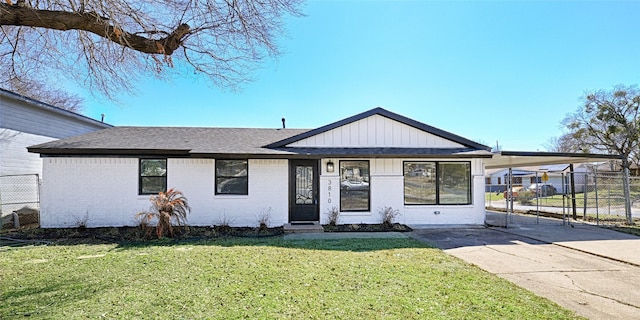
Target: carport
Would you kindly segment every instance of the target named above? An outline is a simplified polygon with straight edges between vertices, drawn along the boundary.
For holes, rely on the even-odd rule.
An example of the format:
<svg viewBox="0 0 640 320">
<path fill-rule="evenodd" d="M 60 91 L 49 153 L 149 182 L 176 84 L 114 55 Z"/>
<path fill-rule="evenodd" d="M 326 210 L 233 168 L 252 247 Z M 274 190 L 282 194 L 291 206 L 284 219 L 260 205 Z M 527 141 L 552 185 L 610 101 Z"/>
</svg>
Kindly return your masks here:
<svg viewBox="0 0 640 320">
<path fill-rule="evenodd" d="M 621 160 L 621 155 L 592 154 L 588 153 L 568 153 L 546 152 L 501 151 L 494 154 L 493 158 L 485 160 L 485 169 L 508 169 L 508 176 L 505 180 L 507 192 L 512 193 L 513 181 L 512 169 L 522 167 L 539 166 L 561 164 L 569 164 L 571 172 L 573 172 L 573 165 L 580 163 L 592 163 L 616 160 Z M 623 175 L 623 182 L 625 209 L 625 216 L 629 217 L 631 213 L 631 204 L 629 188 L 629 174 L 628 170 L 624 170 Z M 506 217 L 505 226 L 508 226 L 509 217 L 514 211 L 513 207 L 514 197 L 509 196 L 510 201 L 507 203 L 506 210 L 507 214 Z M 575 217 L 576 208 L 575 197 L 575 187 L 573 184 L 573 174 L 571 174 L 571 179 L 572 207 Z M 563 211 L 563 225 L 565 216 Z"/>
</svg>

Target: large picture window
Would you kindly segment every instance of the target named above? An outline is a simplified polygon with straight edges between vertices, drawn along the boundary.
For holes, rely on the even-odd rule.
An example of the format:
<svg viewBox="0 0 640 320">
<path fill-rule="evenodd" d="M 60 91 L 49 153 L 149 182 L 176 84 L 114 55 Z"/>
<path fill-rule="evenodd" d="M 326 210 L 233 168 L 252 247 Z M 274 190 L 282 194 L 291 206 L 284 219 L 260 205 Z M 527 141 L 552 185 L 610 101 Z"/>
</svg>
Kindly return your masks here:
<svg viewBox="0 0 640 320">
<path fill-rule="evenodd" d="M 405 204 L 410 205 L 458 205 L 471 203 L 471 167 L 470 162 L 404 162 L 404 194 Z"/>
<path fill-rule="evenodd" d="M 139 164 L 139 195 L 155 194 L 166 191 L 167 185 L 167 159 L 140 159 Z"/>
<path fill-rule="evenodd" d="M 370 187 L 369 165 L 369 161 L 340 161 L 340 211 L 369 211 Z"/>
<path fill-rule="evenodd" d="M 437 197 L 436 192 L 437 188 L 436 179 L 436 162 L 404 162 L 404 190 L 405 204 L 437 204 Z"/>
<path fill-rule="evenodd" d="M 248 194 L 248 160 L 215 160 L 215 172 L 216 194 L 223 194 L 244 195 Z"/>
</svg>

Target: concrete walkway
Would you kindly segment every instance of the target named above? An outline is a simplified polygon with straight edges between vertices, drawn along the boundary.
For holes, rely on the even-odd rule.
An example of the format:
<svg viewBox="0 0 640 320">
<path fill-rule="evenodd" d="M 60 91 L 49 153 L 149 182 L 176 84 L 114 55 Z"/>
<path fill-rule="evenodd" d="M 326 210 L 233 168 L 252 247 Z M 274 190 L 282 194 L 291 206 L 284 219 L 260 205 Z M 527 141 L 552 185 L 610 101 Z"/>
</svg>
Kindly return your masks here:
<svg viewBox="0 0 640 320">
<path fill-rule="evenodd" d="M 614 260 L 640 266 L 640 237 L 611 230 L 580 222 L 570 221 L 564 221 L 557 219 L 514 214 L 510 219 L 509 228 L 492 228 L 502 231 L 577 250 Z M 487 221 L 506 220 L 506 214 L 495 212 L 487 212 Z"/>
<path fill-rule="evenodd" d="M 515 215 L 510 217 L 509 228 L 432 228 L 416 229 L 410 235 L 414 238 L 427 243 L 529 290 L 581 315 L 591 319 L 640 319 L 640 238 L 590 225 L 573 223 L 563 225 L 562 220 Z M 506 219 L 503 213 L 487 212 L 487 221 Z"/>
</svg>

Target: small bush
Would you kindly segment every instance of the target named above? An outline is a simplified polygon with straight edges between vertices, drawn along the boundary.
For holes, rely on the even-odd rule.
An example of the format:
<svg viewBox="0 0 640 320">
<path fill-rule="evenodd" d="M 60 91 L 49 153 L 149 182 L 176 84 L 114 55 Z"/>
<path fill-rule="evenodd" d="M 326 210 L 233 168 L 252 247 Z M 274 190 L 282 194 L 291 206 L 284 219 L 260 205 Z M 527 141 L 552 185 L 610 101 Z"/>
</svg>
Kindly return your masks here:
<svg viewBox="0 0 640 320">
<path fill-rule="evenodd" d="M 271 216 L 271 208 L 267 208 L 269 209 L 263 211 L 257 216 L 258 222 L 258 227 L 260 231 L 263 231 L 268 229 Z"/>
<path fill-rule="evenodd" d="M 75 226 L 79 229 L 86 229 L 88 225 L 89 217 L 89 215 L 87 211 L 83 217 L 80 217 L 74 216 L 75 222 Z"/>
<path fill-rule="evenodd" d="M 391 227 L 393 224 L 395 219 L 399 216 L 400 216 L 400 211 L 391 207 L 386 206 L 378 210 L 381 217 L 382 223 L 384 226 Z"/>
<path fill-rule="evenodd" d="M 228 218 L 225 213 L 220 219 L 219 217 L 218 221 L 214 224 L 213 228 L 217 233 L 222 234 L 227 234 L 231 233 L 232 229 L 231 225 L 233 221 L 233 219 Z"/>
<path fill-rule="evenodd" d="M 327 213 L 328 223 L 331 226 L 335 226 L 339 222 L 340 214 L 339 208 L 335 206 L 331 208 L 330 208 Z"/>
<path fill-rule="evenodd" d="M 520 191 L 518 194 L 517 200 L 522 204 L 524 205 L 531 204 L 532 201 L 535 197 L 535 193 L 536 192 L 527 190 L 525 191 Z"/>
<path fill-rule="evenodd" d="M 190 210 L 187 200 L 181 192 L 171 188 L 165 192 L 161 192 L 157 195 L 151 197 L 150 200 L 152 204 L 150 212 L 139 212 L 136 217 L 140 219 L 140 224 L 143 228 L 152 225 L 152 222 L 156 222 L 155 226 L 157 238 L 161 238 L 166 235 L 174 237 L 174 225 L 182 227 L 186 227 L 187 218 L 187 214 Z"/>
</svg>

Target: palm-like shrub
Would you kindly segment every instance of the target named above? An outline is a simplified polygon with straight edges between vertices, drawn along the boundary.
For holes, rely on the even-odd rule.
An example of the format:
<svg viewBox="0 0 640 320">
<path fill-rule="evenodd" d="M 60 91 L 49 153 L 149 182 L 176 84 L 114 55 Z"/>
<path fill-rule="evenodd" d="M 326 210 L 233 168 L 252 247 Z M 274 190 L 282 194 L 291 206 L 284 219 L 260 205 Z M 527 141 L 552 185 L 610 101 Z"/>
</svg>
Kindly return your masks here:
<svg viewBox="0 0 640 320">
<path fill-rule="evenodd" d="M 170 237 L 174 237 L 174 226 L 185 227 L 187 220 L 187 213 L 191 210 L 185 197 L 182 192 L 176 190 L 173 187 L 165 192 L 161 192 L 155 195 L 150 198 L 152 205 L 149 212 L 141 212 L 137 214 L 143 226 L 150 226 L 156 223 L 156 233 L 159 239 L 166 235 Z"/>
</svg>

